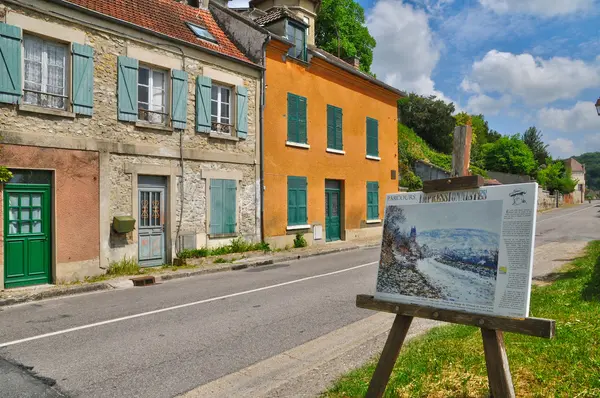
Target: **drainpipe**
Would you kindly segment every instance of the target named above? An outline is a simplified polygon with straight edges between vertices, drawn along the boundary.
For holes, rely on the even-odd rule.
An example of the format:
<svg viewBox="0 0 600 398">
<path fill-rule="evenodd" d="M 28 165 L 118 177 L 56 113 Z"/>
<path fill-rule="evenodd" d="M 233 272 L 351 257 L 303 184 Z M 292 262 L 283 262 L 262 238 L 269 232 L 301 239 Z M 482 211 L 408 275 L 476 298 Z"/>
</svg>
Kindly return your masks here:
<svg viewBox="0 0 600 398">
<path fill-rule="evenodd" d="M 265 40 L 262 46 L 263 69 L 261 71 L 261 87 L 259 121 L 259 129 L 260 143 L 259 147 L 260 155 L 260 203 L 261 241 L 264 241 L 265 237 L 264 226 L 265 225 L 264 218 L 264 192 L 265 188 L 264 181 L 264 111 L 266 99 L 266 84 L 265 80 L 266 74 L 266 48 L 268 43 L 271 39 L 271 35 L 267 33 Z"/>
</svg>

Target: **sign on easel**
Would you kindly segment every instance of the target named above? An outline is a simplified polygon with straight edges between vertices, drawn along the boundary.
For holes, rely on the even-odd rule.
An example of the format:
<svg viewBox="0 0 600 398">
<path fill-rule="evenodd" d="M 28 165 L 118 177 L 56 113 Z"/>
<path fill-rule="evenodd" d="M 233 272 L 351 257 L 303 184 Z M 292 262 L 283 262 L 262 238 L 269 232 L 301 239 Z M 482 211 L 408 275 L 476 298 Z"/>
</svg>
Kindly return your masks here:
<svg viewBox="0 0 600 398">
<path fill-rule="evenodd" d="M 375 299 L 481 314 L 517 317 L 528 317 L 533 260 L 533 253 L 537 199 L 537 183 L 509 185 L 484 187 L 467 190 L 425 193 L 421 192 L 391 194 L 387 196 L 384 220 L 381 258 L 379 265 Z"/>
</svg>

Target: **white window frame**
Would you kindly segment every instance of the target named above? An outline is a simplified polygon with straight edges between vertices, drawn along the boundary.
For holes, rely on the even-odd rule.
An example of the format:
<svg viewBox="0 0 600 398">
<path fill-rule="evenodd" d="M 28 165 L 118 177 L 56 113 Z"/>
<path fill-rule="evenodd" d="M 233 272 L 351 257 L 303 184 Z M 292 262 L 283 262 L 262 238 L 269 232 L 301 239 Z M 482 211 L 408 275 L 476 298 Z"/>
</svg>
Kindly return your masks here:
<svg viewBox="0 0 600 398">
<path fill-rule="evenodd" d="M 21 67 L 22 73 L 23 104 L 44 108 L 68 111 L 70 106 L 70 47 L 68 44 L 58 41 L 44 38 L 26 33 L 23 35 L 22 50 L 23 54 Z M 41 88 L 39 92 L 33 94 L 38 94 L 40 97 L 39 103 L 26 101 L 26 94 L 32 92 L 24 86 L 29 82 L 36 85 L 40 83 L 26 80 L 26 68 L 25 70 L 26 57 L 25 42 L 28 40 L 40 41 L 42 45 L 41 64 L 41 71 L 42 75 L 41 84 Z M 63 81 L 62 94 L 56 94 L 48 93 L 48 47 L 58 47 L 63 48 Z M 64 102 L 63 107 L 54 107 L 48 104 L 48 98 L 54 98 L 57 96 L 61 96 Z M 45 96 L 46 101 L 43 100 L 42 96 Z"/>
<path fill-rule="evenodd" d="M 167 125 L 170 119 L 169 94 L 170 78 L 170 74 L 168 70 L 153 67 L 145 65 L 140 65 L 138 68 L 138 86 L 136 90 L 141 86 L 148 88 L 148 102 L 142 102 L 138 96 L 138 101 L 137 105 L 138 109 L 138 121 L 144 123 Z M 153 100 L 154 96 L 153 93 L 154 87 L 153 80 L 153 76 L 155 72 L 163 74 L 163 82 L 162 91 L 163 103 L 161 111 L 162 113 L 162 120 L 156 121 L 151 120 L 151 115 L 159 115 L 158 113 L 148 112 L 146 119 L 140 117 L 140 112 L 145 110 L 140 107 L 140 104 L 147 104 L 147 110 L 157 112 L 154 108 Z M 141 69 L 148 70 L 148 84 L 142 84 L 139 78 Z"/>
<path fill-rule="evenodd" d="M 229 135 L 233 135 L 234 131 L 235 131 L 233 118 L 232 118 L 234 102 L 233 97 L 235 93 L 231 86 L 220 84 L 214 84 L 213 82 L 211 89 L 211 130 L 216 133 L 220 133 Z M 222 89 L 228 90 L 229 94 L 229 101 L 228 105 L 229 109 L 229 114 L 230 115 L 226 116 L 230 122 L 226 123 L 223 122 L 224 115 L 221 114 L 221 105 L 226 103 L 222 101 Z M 212 105 L 213 101 L 217 103 L 217 115 L 212 115 Z M 216 88 L 214 87 L 218 88 L 217 96 L 217 100 L 212 99 L 212 88 Z M 213 120 L 213 116 L 217 119 L 215 123 Z"/>
</svg>

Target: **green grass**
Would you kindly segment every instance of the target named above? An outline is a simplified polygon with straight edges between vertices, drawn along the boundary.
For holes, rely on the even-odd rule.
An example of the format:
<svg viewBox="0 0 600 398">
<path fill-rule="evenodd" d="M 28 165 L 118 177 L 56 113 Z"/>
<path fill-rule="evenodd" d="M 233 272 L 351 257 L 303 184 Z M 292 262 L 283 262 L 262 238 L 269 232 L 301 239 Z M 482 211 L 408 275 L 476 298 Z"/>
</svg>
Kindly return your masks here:
<svg viewBox="0 0 600 398">
<path fill-rule="evenodd" d="M 557 327 L 556 337 L 552 340 L 507 333 L 504 337 L 517 397 L 600 397 L 600 240 L 588 244 L 585 256 L 576 260 L 557 274 L 554 282 L 546 286 L 533 286 L 530 316 L 555 319 Z M 438 327 L 408 343 L 402 351 L 393 371 L 385 397 L 485 397 L 488 393 L 486 372 L 480 332 L 478 328 L 453 325 Z M 342 377 L 324 396 L 329 397 L 363 397 L 377 362 L 373 362 Z"/>
<path fill-rule="evenodd" d="M 231 244 L 209 249 L 209 248 L 192 249 L 194 250 L 187 249 L 180 251 L 176 256 L 181 259 L 192 258 L 198 258 L 212 256 L 220 256 L 235 253 L 242 253 L 252 251 L 262 251 L 266 253 L 270 252 L 271 249 L 268 243 L 264 242 L 253 243 L 245 241 L 241 236 L 232 240 Z"/>
</svg>

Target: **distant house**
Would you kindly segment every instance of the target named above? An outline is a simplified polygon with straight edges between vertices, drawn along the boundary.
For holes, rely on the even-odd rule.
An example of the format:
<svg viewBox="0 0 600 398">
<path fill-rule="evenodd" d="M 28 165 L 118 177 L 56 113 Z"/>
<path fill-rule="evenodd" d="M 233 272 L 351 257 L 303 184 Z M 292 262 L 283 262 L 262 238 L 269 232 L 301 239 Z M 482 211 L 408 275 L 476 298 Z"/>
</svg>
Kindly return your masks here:
<svg viewBox="0 0 600 398">
<path fill-rule="evenodd" d="M 570 158 L 564 161 L 566 170 L 571 170 L 572 178 L 578 182 L 574 192 L 571 194 L 573 199 L 573 203 L 583 203 L 585 198 L 585 165 L 581 164 L 575 158 Z"/>
</svg>

